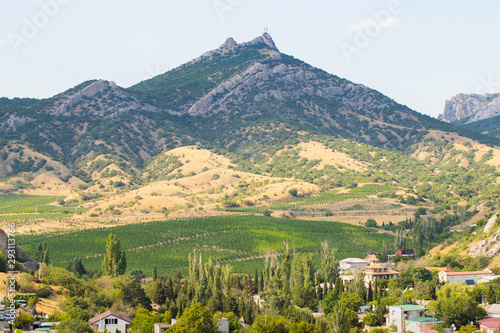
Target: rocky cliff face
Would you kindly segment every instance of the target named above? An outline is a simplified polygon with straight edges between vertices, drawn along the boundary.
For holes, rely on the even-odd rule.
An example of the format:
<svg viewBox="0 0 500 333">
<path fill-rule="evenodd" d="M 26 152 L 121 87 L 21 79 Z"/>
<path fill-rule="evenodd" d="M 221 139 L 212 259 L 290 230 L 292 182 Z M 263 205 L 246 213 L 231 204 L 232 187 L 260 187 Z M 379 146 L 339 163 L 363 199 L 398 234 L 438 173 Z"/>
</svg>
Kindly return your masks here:
<svg viewBox="0 0 500 333">
<path fill-rule="evenodd" d="M 7 258 L 8 256 L 8 249 L 9 251 L 8 244 L 8 237 L 4 230 L 0 228 L 0 250 L 4 253 Z M 16 262 L 20 260 L 21 261 L 29 261 L 31 260 L 29 256 L 27 255 L 16 245 L 15 248 L 16 253 L 15 254 Z"/>
<path fill-rule="evenodd" d="M 487 94 L 483 95 L 477 94 L 458 94 L 446 102 L 443 114 L 439 115 L 439 119 L 450 123 L 455 121 L 464 120 L 468 123 L 490 118 L 500 115 L 500 94 Z"/>
<path fill-rule="evenodd" d="M 469 252 L 469 256 L 477 256 L 482 255 L 488 257 L 492 257 L 497 256 L 500 252 L 500 229 L 494 233 L 487 239 L 483 240 L 480 242 L 472 246 Z M 497 222 L 500 213 L 498 212 L 492 216 L 488 221 L 483 231 L 485 234 L 489 233 L 494 226 Z"/>
</svg>

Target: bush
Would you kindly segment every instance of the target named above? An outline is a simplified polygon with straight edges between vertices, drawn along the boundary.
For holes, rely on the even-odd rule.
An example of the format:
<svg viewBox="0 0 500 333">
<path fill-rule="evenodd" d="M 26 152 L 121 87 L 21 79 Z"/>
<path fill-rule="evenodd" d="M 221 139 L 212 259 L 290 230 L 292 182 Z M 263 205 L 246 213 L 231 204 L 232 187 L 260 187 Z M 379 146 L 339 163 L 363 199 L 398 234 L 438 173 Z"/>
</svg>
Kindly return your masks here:
<svg viewBox="0 0 500 333">
<path fill-rule="evenodd" d="M 44 287 L 38 289 L 36 292 L 37 297 L 42 298 L 46 298 L 50 297 L 52 293 L 52 289 L 48 286 L 44 286 Z"/>
<path fill-rule="evenodd" d="M 298 190 L 295 188 L 293 188 L 289 190 L 288 193 L 294 197 L 297 197 L 298 193 Z"/>
<path fill-rule="evenodd" d="M 368 219 L 366 223 L 365 224 L 366 227 L 372 228 L 376 228 L 378 227 L 377 222 L 373 219 Z"/>
</svg>

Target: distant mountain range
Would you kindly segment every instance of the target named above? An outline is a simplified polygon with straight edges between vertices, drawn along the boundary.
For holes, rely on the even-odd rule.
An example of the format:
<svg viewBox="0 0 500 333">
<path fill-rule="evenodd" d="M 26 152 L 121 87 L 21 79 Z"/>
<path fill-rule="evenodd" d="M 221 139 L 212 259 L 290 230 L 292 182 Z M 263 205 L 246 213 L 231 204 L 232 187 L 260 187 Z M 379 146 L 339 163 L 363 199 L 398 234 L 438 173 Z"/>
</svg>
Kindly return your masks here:
<svg viewBox="0 0 500 333">
<path fill-rule="evenodd" d="M 283 145 L 296 143 L 299 133 L 333 136 L 352 139 L 382 148 L 404 150 L 423 139 L 430 130 L 437 129 L 481 139 L 485 138 L 414 111 L 377 91 L 325 72 L 279 51 L 270 35 L 266 33 L 249 42 L 239 44 L 231 37 L 219 47 L 173 70 L 125 89 L 112 82 L 100 80 L 88 81 L 48 99 L 0 99 L 0 146 L 5 155 L 16 147 L 8 144 L 24 144 L 32 150 L 66 165 L 82 178 L 91 177 L 81 166 L 84 161 L 105 154 L 111 154 L 130 170 L 140 170 L 148 160 L 164 151 L 183 145 L 198 143 L 211 148 L 221 148 L 248 158 L 265 154 L 270 156 Z M 19 156 L 13 169 L 11 160 L 3 162 L 0 174 L 15 174 L 16 170 L 28 171 L 37 165 L 27 161 Z"/>
</svg>

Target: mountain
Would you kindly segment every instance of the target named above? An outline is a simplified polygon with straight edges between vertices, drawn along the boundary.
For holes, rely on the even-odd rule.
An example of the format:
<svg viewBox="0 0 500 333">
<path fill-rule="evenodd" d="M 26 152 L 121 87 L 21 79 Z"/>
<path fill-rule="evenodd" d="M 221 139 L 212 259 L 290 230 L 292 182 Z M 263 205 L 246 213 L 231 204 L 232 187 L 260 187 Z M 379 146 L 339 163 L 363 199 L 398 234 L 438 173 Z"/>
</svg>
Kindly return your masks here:
<svg viewBox="0 0 500 333">
<path fill-rule="evenodd" d="M 419 140 L 428 129 L 444 127 L 441 122 L 416 112 L 402 105 L 374 90 L 327 73 L 279 51 L 268 33 L 250 42 L 238 44 L 231 38 L 219 47 L 184 65 L 164 74 L 130 87 L 127 91 L 141 101 L 176 115 L 198 133 L 200 138 L 235 151 L 244 150 L 251 137 L 256 136 L 271 140 L 269 130 L 304 131 L 357 139 L 377 146 L 402 149 Z M 262 127 L 262 123 L 270 127 L 265 131 L 256 131 L 255 126 Z"/>
<path fill-rule="evenodd" d="M 467 130 L 498 138 L 500 138 L 500 93 L 494 94 L 458 94 L 446 102 L 443 114 L 439 114 L 438 118 L 444 121 L 461 127 Z"/>
<path fill-rule="evenodd" d="M 462 123 L 470 123 L 498 116 L 500 115 L 500 93 L 495 94 L 459 94 L 446 101 L 443 114 L 439 115 L 439 119 L 451 123 L 458 121 Z"/>
<path fill-rule="evenodd" d="M 176 147 L 196 144 L 229 156 L 235 161 L 263 164 L 269 162 L 276 152 L 310 138 L 338 138 L 351 139 L 377 147 L 413 153 L 434 131 L 453 132 L 484 141 L 486 137 L 461 129 L 414 111 L 374 90 L 328 73 L 280 52 L 270 35 L 266 33 L 249 42 L 239 44 L 231 37 L 219 47 L 175 69 L 125 89 L 112 82 L 101 80 L 88 81 L 48 99 L 0 99 L 0 176 L 11 177 L 25 173 L 40 174 L 48 170 L 56 178 L 80 187 L 102 178 L 122 177 L 119 182 L 133 183 L 151 171 L 151 163 L 176 165 L 173 160 L 162 154 Z M 164 170 L 154 173 L 164 175 Z"/>
</svg>

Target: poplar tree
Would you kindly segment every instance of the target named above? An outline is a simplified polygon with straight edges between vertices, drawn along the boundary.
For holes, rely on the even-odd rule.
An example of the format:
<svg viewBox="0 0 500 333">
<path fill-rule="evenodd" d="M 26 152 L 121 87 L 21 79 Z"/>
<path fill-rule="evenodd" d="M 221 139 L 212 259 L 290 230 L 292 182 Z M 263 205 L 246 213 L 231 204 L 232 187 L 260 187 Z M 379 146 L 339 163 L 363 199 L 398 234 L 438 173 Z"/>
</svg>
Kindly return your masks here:
<svg viewBox="0 0 500 333">
<path fill-rule="evenodd" d="M 102 267 L 104 275 L 115 277 L 124 274 L 126 270 L 126 260 L 125 253 L 120 248 L 120 243 L 115 234 L 110 234 L 107 239 L 106 244 L 106 253 L 102 263 Z"/>
</svg>

